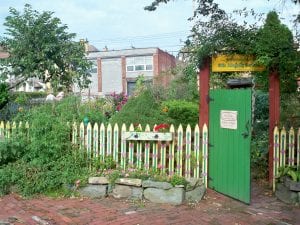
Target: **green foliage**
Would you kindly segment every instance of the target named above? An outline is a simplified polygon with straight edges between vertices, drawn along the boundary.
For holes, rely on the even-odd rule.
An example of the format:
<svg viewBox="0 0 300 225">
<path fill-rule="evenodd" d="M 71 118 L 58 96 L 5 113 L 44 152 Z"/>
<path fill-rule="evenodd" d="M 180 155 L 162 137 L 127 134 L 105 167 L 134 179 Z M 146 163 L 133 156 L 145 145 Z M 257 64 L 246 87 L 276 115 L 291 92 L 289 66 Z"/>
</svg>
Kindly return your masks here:
<svg viewBox="0 0 300 225">
<path fill-rule="evenodd" d="M 281 92 L 287 92 L 291 93 L 296 91 L 296 79 L 299 74 L 298 69 L 300 65 L 300 55 L 295 47 L 292 32 L 288 29 L 289 28 L 281 23 L 276 12 L 272 12 L 268 13 L 264 26 L 260 28 L 257 34 L 257 40 L 254 49 L 254 53 L 257 57 L 256 62 L 265 66 L 270 71 L 278 71 L 280 75 L 281 88 Z M 265 77 L 266 73 L 257 74 L 264 77 L 258 77 L 263 85 L 267 84 Z"/>
<path fill-rule="evenodd" d="M 196 68 L 193 64 L 188 64 L 190 65 L 182 66 L 178 66 L 173 73 L 175 73 L 175 79 L 173 79 L 167 91 L 167 98 L 170 99 L 179 99 L 196 102 L 199 98 L 197 75 Z"/>
<path fill-rule="evenodd" d="M 295 167 L 280 167 L 279 169 L 279 173 L 278 178 L 282 178 L 282 177 L 286 176 L 290 177 L 293 181 L 298 182 L 300 182 L 300 170 Z"/>
<path fill-rule="evenodd" d="M 185 127 L 189 124 L 193 126 L 198 123 L 199 111 L 198 104 L 192 102 L 188 102 L 183 100 L 169 100 L 171 101 L 166 101 L 162 103 L 163 110 L 164 110 L 166 115 L 172 119 L 172 123 L 176 126 L 180 126 L 178 125 L 181 124 Z"/>
<path fill-rule="evenodd" d="M 17 116 L 15 121 L 27 121 L 30 123 L 29 136 L 24 133 L 20 132 L 17 140 L 13 140 L 1 146 L 1 151 L 10 151 L 11 153 L 7 152 L 8 156 L 1 158 L 5 164 L 1 166 L 0 175 L 0 193 L 5 194 L 13 187 L 19 192 L 24 195 L 31 195 L 41 193 L 45 193 L 60 189 L 64 186 L 72 184 L 77 180 L 84 179 L 88 174 L 87 164 L 83 154 L 82 155 L 76 147 L 71 145 L 70 138 L 70 126 L 66 125 L 70 117 L 66 117 L 66 112 L 73 113 L 70 111 L 73 102 L 68 99 L 61 102 L 45 104 L 31 109 Z"/>
<path fill-rule="evenodd" d="M 105 170 L 109 170 L 116 169 L 116 162 L 114 161 L 112 156 L 108 156 L 104 157 L 104 161 L 102 160 L 102 156 L 97 157 L 93 158 L 92 163 L 92 168 L 96 170 L 98 174 L 99 173 L 102 174 Z"/>
<path fill-rule="evenodd" d="M 153 95 L 150 90 L 146 90 L 137 97 L 129 98 L 128 102 L 123 107 L 121 111 L 117 113 L 111 118 L 110 122 L 114 124 L 116 123 L 120 125 L 124 123 L 127 125 L 134 124 L 140 124 L 144 125 L 149 124 L 151 127 L 155 124 L 164 123 L 168 123 L 167 117 L 161 113 L 161 108 L 159 104 L 155 99 Z"/>
<path fill-rule="evenodd" d="M 24 141 L 24 137 L 21 135 L 16 136 L 18 137 L 7 139 L 1 140 L 1 136 L 0 139 L 0 165 L 5 165 L 11 162 L 14 162 L 21 157 L 22 157 L 26 149 L 26 146 L 23 146 L 24 143 L 26 143 L 26 138 Z"/>
<path fill-rule="evenodd" d="M 186 187 L 188 183 L 188 181 L 186 181 L 184 177 L 178 175 L 174 175 L 170 178 L 169 182 L 174 186 L 179 185 L 184 185 Z"/>
<path fill-rule="evenodd" d="M 6 105 L 9 99 L 9 94 L 7 85 L 4 83 L 0 83 L 0 110 Z"/>
<path fill-rule="evenodd" d="M 286 93 L 281 95 L 281 99 L 280 106 L 281 104 L 280 118 L 281 124 L 286 127 L 293 127 L 295 128 L 300 127 L 300 92 L 294 92 L 296 93 L 292 93 L 286 94 Z"/>
<path fill-rule="evenodd" d="M 255 105 L 254 116 L 252 136 L 251 147 L 251 166 L 253 173 L 254 178 L 259 179 L 266 178 L 268 175 L 268 144 L 269 137 L 268 139 L 269 119 L 269 103 L 268 99 L 269 97 L 268 93 L 258 91 L 255 95 Z"/>
<path fill-rule="evenodd" d="M 59 18 L 53 17 L 53 12 L 39 12 L 35 10 L 28 4 L 26 4 L 22 13 L 13 8 L 9 8 L 9 14 L 6 18 L 4 25 L 6 28 L 6 37 L 3 39 L 2 44 L 11 56 L 6 59 L 1 61 L 3 72 L 1 78 L 5 80 L 7 75 L 14 75 L 21 82 L 33 77 L 38 78 L 45 83 L 50 82 L 53 88 L 56 89 L 59 87 L 68 87 L 76 82 L 81 87 L 86 87 L 89 83 L 88 79 L 90 75 L 88 71 L 91 67 L 91 63 L 85 58 L 85 54 L 84 47 L 79 43 L 74 42 L 75 34 L 67 32 L 68 27 L 62 24 Z"/>
</svg>

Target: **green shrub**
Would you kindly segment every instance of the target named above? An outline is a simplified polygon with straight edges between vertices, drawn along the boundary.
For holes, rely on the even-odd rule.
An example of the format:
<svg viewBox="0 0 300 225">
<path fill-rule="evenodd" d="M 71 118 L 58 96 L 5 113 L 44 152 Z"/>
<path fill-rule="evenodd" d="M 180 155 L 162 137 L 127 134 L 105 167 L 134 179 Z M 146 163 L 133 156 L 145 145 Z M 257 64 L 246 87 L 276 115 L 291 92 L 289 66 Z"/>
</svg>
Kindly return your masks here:
<svg viewBox="0 0 300 225">
<path fill-rule="evenodd" d="M 21 157 L 22 157 L 26 149 L 26 146 L 24 146 L 24 143 L 26 143 L 26 139 L 22 138 L 24 137 L 20 135 L 19 137 L 15 138 L 0 140 L 0 165 L 5 165 L 11 162 L 14 162 Z"/>
<path fill-rule="evenodd" d="M 192 102 L 188 102 L 183 100 L 169 100 L 171 101 L 166 101 L 162 103 L 163 110 L 168 117 L 171 118 L 175 126 L 179 126 L 179 124 L 182 124 L 185 128 L 189 123 L 192 127 L 196 124 L 198 124 L 198 120 L 199 114 L 198 104 Z"/>
<path fill-rule="evenodd" d="M 251 147 L 251 165 L 253 173 L 253 178 L 258 179 L 262 179 L 267 177 L 268 173 L 268 144 L 269 138 L 268 139 L 269 132 L 268 134 L 269 124 L 269 97 L 268 93 L 260 92 L 262 91 L 257 91 L 255 95 L 254 119 L 253 123 L 253 127 Z"/>
<path fill-rule="evenodd" d="M 129 98 L 128 102 L 123 106 L 121 111 L 116 113 L 111 119 L 110 121 L 113 125 L 116 123 L 120 125 L 124 123 L 127 125 L 134 124 L 141 124 L 144 126 L 148 123 L 151 127 L 155 124 L 164 123 L 170 122 L 166 115 L 162 114 L 160 105 L 155 99 L 150 90 L 146 90 L 136 97 Z"/>
<path fill-rule="evenodd" d="M 23 138 L 19 138 L 18 146 L 15 142 L 6 144 L 4 148 L 11 149 L 12 154 L 5 158 L 6 162 L 12 162 L 1 166 L 0 177 L 0 193 L 5 194 L 14 186 L 22 195 L 31 195 L 41 193 L 45 193 L 60 189 L 65 185 L 74 184 L 76 180 L 85 178 L 88 173 L 87 163 L 84 159 L 83 154 L 79 154 L 76 146 L 72 146 L 70 139 L 70 126 L 66 125 L 70 117 L 66 116 L 68 112 L 73 116 L 71 111 L 72 107 L 67 101 L 46 104 L 31 109 L 19 115 L 14 119 L 22 121 L 27 121 L 30 123 L 29 134 L 29 138 L 24 134 Z"/>
<path fill-rule="evenodd" d="M 4 83 L 0 83 L 0 109 L 2 109 L 7 103 L 9 99 L 9 94 L 7 85 Z"/>
</svg>

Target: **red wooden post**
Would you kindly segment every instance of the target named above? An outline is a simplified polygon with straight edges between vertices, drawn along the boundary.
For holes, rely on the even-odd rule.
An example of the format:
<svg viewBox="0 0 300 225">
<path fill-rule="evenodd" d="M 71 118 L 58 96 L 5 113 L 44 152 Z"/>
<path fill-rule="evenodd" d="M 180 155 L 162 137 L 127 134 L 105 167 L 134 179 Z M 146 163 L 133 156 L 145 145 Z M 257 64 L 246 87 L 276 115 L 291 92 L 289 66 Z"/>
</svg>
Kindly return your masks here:
<svg viewBox="0 0 300 225">
<path fill-rule="evenodd" d="M 273 137 L 273 133 L 275 126 L 279 125 L 280 115 L 280 90 L 279 75 L 277 71 L 274 71 L 269 74 L 269 182 L 272 186 L 273 172 L 273 161 L 274 157 L 273 152 L 273 144 L 274 142 Z"/>
<path fill-rule="evenodd" d="M 199 75 L 200 88 L 199 89 L 200 102 L 199 107 L 199 128 L 202 129 L 204 124 L 206 123 L 208 127 L 209 123 L 209 100 L 208 102 L 209 94 L 209 85 L 210 65 L 210 58 L 207 58 L 204 63 L 204 64 L 200 70 Z"/>
</svg>

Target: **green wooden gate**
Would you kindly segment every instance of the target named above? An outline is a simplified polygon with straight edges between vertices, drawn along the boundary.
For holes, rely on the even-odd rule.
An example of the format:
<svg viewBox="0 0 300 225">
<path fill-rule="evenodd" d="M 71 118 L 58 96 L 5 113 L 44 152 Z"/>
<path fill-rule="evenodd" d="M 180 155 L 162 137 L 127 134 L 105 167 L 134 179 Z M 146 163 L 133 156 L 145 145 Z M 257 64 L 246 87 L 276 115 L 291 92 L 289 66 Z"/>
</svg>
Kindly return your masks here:
<svg viewBox="0 0 300 225">
<path fill-rule="evenodd" d="M 234 89 L 232 90 L 210 90 L 210 97 L 209 130 L 209 187 L 217 191 L 246 203 L 250 203 L 250 153 L 251 131 L 251 89 Z"/>
</svg>

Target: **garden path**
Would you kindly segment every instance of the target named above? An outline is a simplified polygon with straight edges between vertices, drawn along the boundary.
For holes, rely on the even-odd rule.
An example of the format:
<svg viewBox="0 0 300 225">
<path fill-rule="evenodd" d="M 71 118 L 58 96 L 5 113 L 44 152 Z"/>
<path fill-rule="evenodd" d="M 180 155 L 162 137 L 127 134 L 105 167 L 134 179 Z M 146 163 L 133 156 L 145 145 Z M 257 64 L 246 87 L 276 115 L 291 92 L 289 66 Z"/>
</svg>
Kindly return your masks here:
<svg viewBox="0 0 300 225">
<path fill-rule="evenodd" d="M 289 225 L 300 225 L 300 207 L 288 205 L 277 200 L 265 185 L 254 183 L 252 186 L 252 201 L 250 206 L 222 195 L 209 189 L 204 200 L 196 204 L 188 204 L 176 206 L 157 204 L 147 202 L 119 200 L 109 198 L 92 200 L 76 198 L 72 199 L 52 199 L 45 197 L 30 199 L 23 199 L 14 193 L 0 198 L 0 225 L 6 225 L 11 224 L 18 225 L 22 224 L 35 225 L 75 224 L 114 225 L 153 225 L 177 224 L 184 225 L 220 225 L 246 225 L 250 224 Z"/>
</svg>

